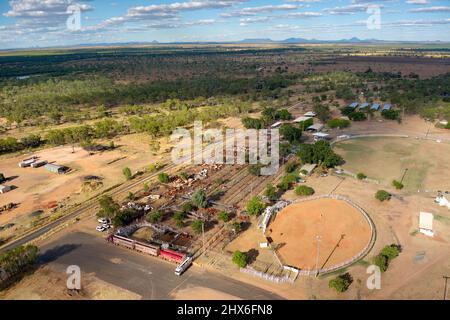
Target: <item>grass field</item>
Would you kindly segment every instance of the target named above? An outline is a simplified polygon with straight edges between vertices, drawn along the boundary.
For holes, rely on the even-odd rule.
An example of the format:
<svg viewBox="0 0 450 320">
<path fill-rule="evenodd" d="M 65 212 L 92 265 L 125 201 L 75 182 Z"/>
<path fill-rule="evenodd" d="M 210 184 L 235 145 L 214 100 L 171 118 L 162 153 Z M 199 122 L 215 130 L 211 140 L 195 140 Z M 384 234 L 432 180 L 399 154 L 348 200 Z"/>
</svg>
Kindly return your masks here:
<svg viewBox="0 0 450 320">
<path fill-rule="evenodd" d="M 448 190 L 450 177 L 450 145 L 428 140 L 418 140 L 411 138 L 373 137 L 375 138 L 361 138 L 344 141 L 335 144 L 335 151 L 344 157 L 345 162 L 343 168 L 354 173 L 362 172 L 370 178 L 375 179 L 384 184 L 390 184 L 394 179 L 400 180 L 405 173 L 403 182 L 407 191 L 416 192 L 419 190 Z"/>
</svg>

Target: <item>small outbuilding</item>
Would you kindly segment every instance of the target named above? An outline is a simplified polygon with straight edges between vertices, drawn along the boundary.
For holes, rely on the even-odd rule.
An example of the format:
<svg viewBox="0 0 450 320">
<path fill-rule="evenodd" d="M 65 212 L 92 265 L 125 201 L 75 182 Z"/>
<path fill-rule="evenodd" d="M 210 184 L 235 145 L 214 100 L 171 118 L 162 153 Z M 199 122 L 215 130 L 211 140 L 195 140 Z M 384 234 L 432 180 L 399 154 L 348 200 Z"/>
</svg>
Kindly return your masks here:
<svg viewBox="0 0 450 320">
<path fill-rule="evenodd" d="M 389 110 L 393 107 L 389 104 L 386 104 L 383 106 L 383 110 Z"/>
<path fill-rule="evenodd" d="M 0 193 L 3 194 L 9 192 L 11 189 L 11 187 L 6 185 L 0 185 Z"/>
<path fill-rule="evenodd" d="M 271 125 L 271 128 L 278 128 L 279 127 L 284 123 L 280 121 L 278 122 L 277 122 Z"/>
<path fill-rule="evenodd" d="M 315 123 L 317 124 L 314 124 L 310 126 L 305 130 L 309 131 L 318 132 L 322 130 L 324 127 L 324 125 L 319 123 Z"/>
<path fill-rule="evenodd" d="M 434 236 L 433 227 L 433 221 L 434 217 L 432 213 L 424 212 L 420 212 L 419 221 L 419 232 L 420 232 L 428 236 L 432 237 Z"/>
<path fill-rule="evenodd" d="M 320 132 L 316 132 L 318 133 L 313 133 L 314 139 L 314 141 L 327 140 L 330 138 L 330 135 L 326 133 Z"/>
<path fill-rule="evenodd" d="M 370 104 L 366 102 L 362 104 L 361 105 L 359 109 L 362 110 L 366 109 L 369 105 Z"/>
<path fill-rule="evenodd" d="M 356 102 L 354 102 L 350 104 L 349 107 L 354 109 L 358 107 L 358 103 Z"/>
<path fill-rule="evenodd" d="M 317 114 L 315 112 L 311 111 L 307 112 L 303 115 L 306 117 L 310 117 L 308 118 L 315 117 Z"/>
<path fill-rule="evenodd" d="M 306 172 L 304 174 L 304 175 L 309 176 L 313 173 L 314 170 L 317 166 L 317 164 L 304 164 L 300 169 L 300 173 Z"/>
<path fill-rule="evenodd" d="M 53 173 L 63 174 L 67 171 L 67 167 L 59 165 L 53 164 L 46 164 L 45 167 L 46 170 Z"/>
<path fill-rule="evenodd" d="M 380 104 L 376 103 L 374 103 L 371 108 L 371 110 L 378 111 L 380 107 Z"/>
</svg>

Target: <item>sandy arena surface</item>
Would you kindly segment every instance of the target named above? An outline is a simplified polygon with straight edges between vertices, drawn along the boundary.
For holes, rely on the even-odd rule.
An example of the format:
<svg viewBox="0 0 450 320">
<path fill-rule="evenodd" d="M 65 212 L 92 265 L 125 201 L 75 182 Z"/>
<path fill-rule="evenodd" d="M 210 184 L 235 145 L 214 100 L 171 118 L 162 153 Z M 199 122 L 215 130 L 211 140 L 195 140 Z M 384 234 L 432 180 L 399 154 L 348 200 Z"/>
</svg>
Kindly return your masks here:
<svg viewBox="0 0 450 320">
<path fill-rule="evenodd" d="M 320 235 L 319 264 L 320 268 L 328 268 L 346 261 L 361 252 L 369 242 L 371 237 L 370 225 L 359 211 L 343 201 L 332 199 L 319 199 L 293 204 L 289 206 L 277 214 L 275 221 L 269 225 L 269 235 L 279 247 L 278 252 L 285 263 L 304 269 L 315 269 L 317 248 L 316 235 Z"/>
</svg>

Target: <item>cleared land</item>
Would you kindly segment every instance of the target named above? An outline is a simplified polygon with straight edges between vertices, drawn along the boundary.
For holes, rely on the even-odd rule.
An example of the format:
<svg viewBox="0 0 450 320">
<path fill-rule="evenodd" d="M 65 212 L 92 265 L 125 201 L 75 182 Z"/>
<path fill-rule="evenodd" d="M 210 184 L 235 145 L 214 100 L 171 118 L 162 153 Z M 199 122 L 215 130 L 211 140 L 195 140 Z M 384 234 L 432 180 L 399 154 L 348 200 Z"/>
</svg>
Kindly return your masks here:
<svg viewBox="0 0 450 320">
<path fill-rule="evenodd" d="M 350 172 L 357 173 L 362 172 L 370 178 L 375 179 L 384 184 L 389 184 L 395 179 L 400 181 L 404 173 L 405 174 L 403 182 L 407 191 L 414 192 L 426 190 L 448 190 L 448 181 L 450 178 L 450 144 L 437 142 L 428 140 L 418 140 L 410 138 L 374 137 L 353 139 L 341 142 L 335 145 L 336 152 L 342 155 L 346 162 L 342 167 Z"/>
<path fill-rule="evenodd" d="M 370 225 L 359 211 L 343 201 L 332 199 L 317 199 L 298 203 L 290 205 L 278 213 L 274 222 L 269 225 L 269 235 L 278 247 L 277 251 L 286 264 L 298 267 L 302 269 L 316 269 L 317 245 L 316 235 L 320 235 L 319 268 L 328 268 L 344 262 L 363 251 L 371 238 L 371 232 Z"/>
</svg>

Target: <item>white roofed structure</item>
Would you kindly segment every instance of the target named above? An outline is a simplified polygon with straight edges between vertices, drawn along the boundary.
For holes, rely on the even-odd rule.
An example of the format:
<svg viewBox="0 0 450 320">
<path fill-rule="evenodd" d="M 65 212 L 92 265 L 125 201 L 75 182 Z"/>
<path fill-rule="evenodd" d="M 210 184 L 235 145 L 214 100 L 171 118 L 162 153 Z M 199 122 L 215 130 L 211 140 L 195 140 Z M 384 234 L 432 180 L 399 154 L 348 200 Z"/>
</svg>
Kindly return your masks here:
<svg viewBox="0 0 450 320">
<path fill-rule="evenodd" d="M 312 111 L 308 111 L 310 112 L 307 112 L 303 115 L 306 117 L 315 117 L 316 115 L 316 113 Z"/>
<path fill-rule="evenodd" d="M 317 124 L 314 124 L 310 126 L 305 130 L 310 131 L 317 131 L 315 132 L 321 131 L 324 127 L 324 125 L 319 123 L 315 123 Z"/>
<path fill-rule="evenodd" d="M 433 221 L 434 217 L 432 213 L 424 212 L 420 212 L 419 221 L 419 231 L 424 234 L 428 236 L 433 237 L 434 236 L 433 227 Z"/>
<path fill-rule="evenodd" d="M 310 117 L 302 116 L 299 117 L 294 120 L 292 121 L 296 123 L 297 123 L 305 121 L 310 119 Z"/>
</svg>

